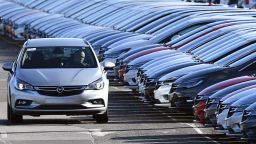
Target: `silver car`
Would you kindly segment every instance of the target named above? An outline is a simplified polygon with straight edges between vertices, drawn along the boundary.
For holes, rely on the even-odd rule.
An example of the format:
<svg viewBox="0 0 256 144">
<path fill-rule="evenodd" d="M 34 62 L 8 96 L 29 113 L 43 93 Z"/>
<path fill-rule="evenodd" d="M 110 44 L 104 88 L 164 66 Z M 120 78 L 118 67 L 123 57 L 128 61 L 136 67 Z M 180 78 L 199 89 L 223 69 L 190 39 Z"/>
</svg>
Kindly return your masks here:
<svg viewBox="0 0 256 144">
<path fill-rule="evenodd" d="M 13 63 L 7 63 L 3 65 L 3 69 L 9 71 L 8 78 L 8 87 L 9 91 L 7 96 L 8 120 L 12 123 L 22 122 L 24 115 L 40 116 L 41 115 L 93 115 L 94 119 L 99 123 L 103 123 L 108 122 L 108 96 L 109 82 L 106 76 L 103 66 L 100 65 L 90 45 L 85 43 L 83 40 L 71 38 L 47 38 L 43 39 L 36 39 L 28 40 L 23 46 L 15 62 Z M 105 68 L 111 65 L 104 63 Z"/>
</svg>

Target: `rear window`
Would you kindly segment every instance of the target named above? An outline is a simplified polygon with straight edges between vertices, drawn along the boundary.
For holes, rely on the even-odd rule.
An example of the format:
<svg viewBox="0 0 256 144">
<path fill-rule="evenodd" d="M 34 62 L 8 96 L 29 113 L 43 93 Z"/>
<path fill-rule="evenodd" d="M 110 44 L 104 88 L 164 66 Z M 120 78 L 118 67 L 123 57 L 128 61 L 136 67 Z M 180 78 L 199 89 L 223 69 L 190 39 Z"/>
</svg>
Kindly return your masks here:
<svg viewBox="0 0 256 144">
<path fill-rule="evenodd" d="M 86 47 L 33 47 L 35 48 L 29 47 L 31 48 L 26 48 L 22 58 L 21 64 L 21 68 L 28 69 L 52 68 L 95 68 L 97 67 L 97 63 L 94 55 L 91 49 L 92 48 Z"/>
</svg>

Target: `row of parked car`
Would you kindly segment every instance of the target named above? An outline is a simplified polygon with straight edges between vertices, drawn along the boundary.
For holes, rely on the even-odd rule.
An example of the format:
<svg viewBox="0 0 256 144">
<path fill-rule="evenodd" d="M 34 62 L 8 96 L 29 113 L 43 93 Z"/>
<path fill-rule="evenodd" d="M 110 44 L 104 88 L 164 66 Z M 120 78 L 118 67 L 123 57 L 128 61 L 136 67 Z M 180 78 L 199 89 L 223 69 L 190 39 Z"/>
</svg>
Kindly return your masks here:
<svg viewBox="0 0 256 144">
<path fill-rule="evenodd" d="M 256 10 L 244 10 L 224 7 L 220 5 L 210 6 L 203 4 L 180 2 L 173 2 L 154 0 L 145 1 L 133 0 L 120 1 L 112 0 L 39 0 L 17 0 L 9 1 L 1 0 L 0 7 L 0 33 L 6 35 L 15 40 L 24 40 L 32 38 L 58 37 L 63 38 L 80 38 L 89 42 L 102 62 L 112 64 L 113 68 L 108 71 L 109 76 L 113 76 L 121 81 L 130 89 L 144 96 L 144 100 L 159 106 L 193 109 L 195 117 L 203 124 L 211 124 L 219 129 L 223 129 L 228 134 L 236 134 L 241 137 L 253 140 L 256 133 L 256 95 L 254 94 L 256 85 L 255 77 L 256 59 L 256 22 L 255 18 Z"/>
</svg>

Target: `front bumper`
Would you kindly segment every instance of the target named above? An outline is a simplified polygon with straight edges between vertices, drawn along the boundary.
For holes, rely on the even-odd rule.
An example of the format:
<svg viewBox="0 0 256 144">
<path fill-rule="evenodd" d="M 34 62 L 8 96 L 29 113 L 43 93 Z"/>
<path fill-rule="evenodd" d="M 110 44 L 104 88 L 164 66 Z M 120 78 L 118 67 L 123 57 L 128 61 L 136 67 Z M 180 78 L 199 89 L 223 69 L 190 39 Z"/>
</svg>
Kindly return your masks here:
<svg viewBox="0 0 256 144">
<path fill-rule="evenodd" d="M 256 131 L 256 120 L 252 120 L 248 121 L 242 122 L 240 124 L 240 130 L 243 131 L 247 131 L 249 129 L 255 129 Z"/>
<path fill-rule="evenodd" d="M 240 123 L 240 127 L 241 131 L 244 135 L 244 137 L 245 137 L 249 140 L 254 140 L 255 142 L 256 138 L 255 139 L 256 131 L 256 124 L 255 120 L 251 120 L 253 121 L 248 121 Z"/>
<path fill-rule="evenodd" d="M 216 116 L 217 118 L 217 125 L 224 129 L 227 129 L 227 124 L 226 126 L 225 118 L 226 118 L 228 114 L 228 110 L 230 109 L 224 109 L 221 113 Z"/>
<path fill-rule="evenodd" d="M 169 102 L 168 97 L 169 92 L 171 88 L 171 85 L 162 85 L 164 86 L 160 86 L 157 90 L 154 91 L 154 98 L 160 102 L 161 103 L 168 103 Z"/>
<path fill-rule="evenodd" d="M 192 107 L 194 103 L 194 98 L 196 95 L 196 93 L 185 93 L 177 91 L 170 93 L 169 96 L 169 100 L 170 102 L 175 104 L 175 107 L 180 108 L 192 108 Z"/>
<path fill-rule="evenodd" d="M 128 83 L 130 85 L 136 85 L 136 77 L 138 70 L 136 69 L 132 69 L 134 70 L 129 70 L 128 72 L 124 74 L 124 81 Z"/>
<path fill-rule="evenodd" d="M 67 96 L 48 96 L 39 94 L 37 91 L 20 91 L 13 87 L 9 89 L 11 89 L 11 103 L 12 109 L 15 113 L 23 115 L 39 115 L 62 114 L 68 115 L 93 114 L 98 114 L 103 113 L 107 111 L 108 103 L 108 87 L 106 86 L 101 90 L 86 90 L 81 93 L 77 95 Z M 31 101 L 31 103 L 27 105 L 17 105 L 17 100 L 26 100 Z M 92 100 L 98 100 L 96 99 L 100 99 L 104 101 L 104 103 L 102 104 L 94 104 L 93 105 Z"/>
<path fill-rule="evenodd" d="M 242 114 L 244 113 L 240 112 L 236 112 L 230 117 L 225 119 L 227 126 L 227 127 L 229 131 L 229 133 L 241 133 L 240 124 L 240 123 L 242 119 Z"/>
<path fill-rule="evenodd" d="M 206 110 L 205 108 L 205 118 L 209 120 L 212 124 L 216 125 L 217 123 L 216 115 L 215 114 L 217 110 L 217 103 L 213 103 L 215 104 L 211 104 Z"/>
<path fill-rule="evenodd" d="M 207 101 L 201 100 L 197 105 L 193 105 L 193 112 L 196 119 L 197 120 L 201 121 L 200 122 L 200 123 L 205 124 L 206 122 L 204 111 L 205 106 L 206 102 Z"/>
</svg>

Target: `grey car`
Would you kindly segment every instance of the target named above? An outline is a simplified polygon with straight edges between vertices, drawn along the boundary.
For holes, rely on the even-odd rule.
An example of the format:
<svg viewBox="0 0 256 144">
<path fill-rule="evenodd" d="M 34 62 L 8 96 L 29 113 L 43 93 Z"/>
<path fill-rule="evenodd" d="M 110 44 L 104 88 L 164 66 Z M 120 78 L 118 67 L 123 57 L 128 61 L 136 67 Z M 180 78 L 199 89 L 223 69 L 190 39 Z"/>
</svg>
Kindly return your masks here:
<svg viewBox="0 0 256 144">
<path fill-rule="evenodd" d="M 9 91 L 7 97 L 8 120 L 12 123 L 22 122 L 23 119 L 23 115 L 30 115 L 35 116 L 55 114 L 66 115 L 93 115 L 97 123 L 104 123 L 108 121 L 108 94 L 109 82 L 103 67 L 99 63 L 90 45 L 85 42 L 81 39 L 69 38 L 46 38 L 44 39 L 36 39 L 28 40 L 23 46 L 15 62 L 4 64 L 3 69 L 9 71 L 8 78 L 8 87 Z M 107 66 L 106 62 L 103 66 Z"/>
</svg>

